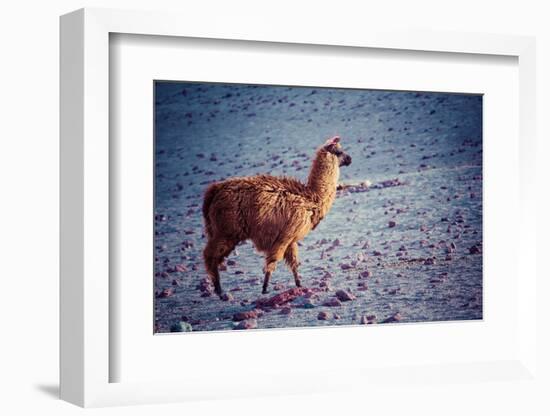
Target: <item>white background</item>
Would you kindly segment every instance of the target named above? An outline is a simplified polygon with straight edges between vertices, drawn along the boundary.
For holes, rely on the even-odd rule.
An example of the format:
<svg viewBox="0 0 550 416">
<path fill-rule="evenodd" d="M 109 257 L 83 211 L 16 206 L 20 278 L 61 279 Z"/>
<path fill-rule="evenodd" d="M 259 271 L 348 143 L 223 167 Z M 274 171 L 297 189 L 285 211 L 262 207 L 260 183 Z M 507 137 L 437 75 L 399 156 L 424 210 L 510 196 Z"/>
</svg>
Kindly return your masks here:
<svg viewBox="0 0 550 416">
<path fill-rule="evenodd" d="M 22 1 L 3 4 L 0 16 L 2 51 L 1 76 L 1 136 L 0 166 L 2 179 L 1 232 L 2 285 L 1 317 L 2 341 L 0 351 L 0 411 L 5 414 L 52 413 L 64 415 L 83 412 L 76 407 L 56 400 L 58 377 L 58 61 L 58 15 L 85 6 L 177 10 L 189 13 L 190 18 L 208 20 L 209 13 L 220 13 L 227 16 L 246 14 L 259 19 L 274 19 L 283 25 L 301 22 L 306 30 L 309 19 L 326 22 L 327 30 L 338 30 L 339 25 L 367 26 L 371 22 L 387 21 L 391 26 L 432 28 L 447 30 L 538 35 L 538 175 L 540 195 L 539 208 L 539 275 L 550 277 L 547 264 L 543 264 L 543 240 L 548 231 L 547 180 L 550 130 L 545 123 L 550 110 L 550 30 L 547 25 L 548 15 L 543 2 L 468 1 L 452 2 L 435 1 L 359 2 L 284 2 L 215 2 L 149 1 L 53 1 Z M 550 385 L 533 389 L 527 385 L 502 383 L 481 385 L 433 386 L 429 393 L 412 388 L 407 392 L 390 386 L 379 396 L 336 393 L 329 396 L 276 397 L 256 399 L 93 410 L 101 414 L 149 414 L 153 412 L 168 414 L 275 414 L 316 413 L 321 414 L 350 413 L 403 414 L 415 410 L 423 414 L 542 414 L 549 411 L 548 396 Z M 550 350 L 548 329 L 550 320 L 548 303 L 539 302 L 540 344 L 539 364 L 544 377 L 549 375 L 548 359 L 543 353 Z M 549 282 L 541 280 L 538 289 L 540 301 L 550 290 Z"/>
</svg>

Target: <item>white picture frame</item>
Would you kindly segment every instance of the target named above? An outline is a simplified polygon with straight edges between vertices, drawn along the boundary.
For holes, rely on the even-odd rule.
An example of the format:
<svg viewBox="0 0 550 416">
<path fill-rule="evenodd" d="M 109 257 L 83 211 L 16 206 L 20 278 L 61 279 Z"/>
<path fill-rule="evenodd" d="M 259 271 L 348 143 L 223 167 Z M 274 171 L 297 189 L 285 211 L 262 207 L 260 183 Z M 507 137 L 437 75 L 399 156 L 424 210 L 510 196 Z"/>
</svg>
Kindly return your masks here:
<svg viewBox="0 0 550 416">
<path fill-rule="evenodd" d="M 535 41 L 529 37 L 485 34 L 381 31 L 342 27 L 339 31 L 328 31 L 312 22 L 307 31 L 298 28 L 243 21 L 239 26 L 221 19 L 207 26 L 198 21 L 174 14 L 100 9 L 82 9 L 61 17 L 61 325 L 60 354 L 61 398 L 82 407 L 178 401 L 202 398 L 327 391 L 348 387 L 338 382 L 315 383 L 313 374 L 309 383 L 290 380 L 283 375 L 271 377 L 270 383 L 243 382 L 229 389 L 223 389 L 222 384 L 193 379 L 175 382 L 119 383 L 110 382 L 109 365 L 114 358 L 109 348 L 109 272 L 109 220 L 109 34 L 114 33 L 324 45 L 345 47 L 393 49 L 445 53 L 516 56 L 519 67 L 520 200 L 519 239 L 517 243 L 518 269 L 523 271 L 517 295 L 517 317 L 520 322 L 517 354 L 504 361 L 465 364 L 443 363 L 437 366 L 419 366 L 417 377 L 426 380 L 441 374 L 449 380 L 467 380 L 474 373 L 481 371 L 504 375 L 506 379 L 524 380 L 536 376 L 536 276 L 534 252 L 536 222 L 534 190 L 535 160 Z M 360 387 L 369 384 L 388 383 L 388 374 L 401 374 L 395 369 L 383 368 L 362 373 L 359 367 L 352 378 Z"/>
</svg>

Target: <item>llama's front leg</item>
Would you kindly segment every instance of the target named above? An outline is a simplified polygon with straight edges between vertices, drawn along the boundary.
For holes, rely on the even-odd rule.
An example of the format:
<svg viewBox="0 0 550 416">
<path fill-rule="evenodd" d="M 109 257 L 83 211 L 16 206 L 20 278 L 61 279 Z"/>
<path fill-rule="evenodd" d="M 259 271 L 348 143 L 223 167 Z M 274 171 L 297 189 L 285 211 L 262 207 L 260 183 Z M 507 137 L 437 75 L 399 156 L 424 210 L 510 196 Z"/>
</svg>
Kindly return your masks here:
<svg viewBox="0 0 550 416">
<path fill-rule="evenodd" d="M 301 281 L 300 277 L 298 273 L 298 268 L 300 264 L 298 258 L 298 245 L 296 242 L 292 242 L 287 248 L 285 252 L 284 257 L 286 262 L 293 274 L 296 286 L 301 288 Z"/>
<path fill-rule="evenodd" d="M 262 294 L 267 294 L 268 292 L 268 287 L 272 272 L 265 272 L 264 280 L 263 285 Z"/>
</svg>

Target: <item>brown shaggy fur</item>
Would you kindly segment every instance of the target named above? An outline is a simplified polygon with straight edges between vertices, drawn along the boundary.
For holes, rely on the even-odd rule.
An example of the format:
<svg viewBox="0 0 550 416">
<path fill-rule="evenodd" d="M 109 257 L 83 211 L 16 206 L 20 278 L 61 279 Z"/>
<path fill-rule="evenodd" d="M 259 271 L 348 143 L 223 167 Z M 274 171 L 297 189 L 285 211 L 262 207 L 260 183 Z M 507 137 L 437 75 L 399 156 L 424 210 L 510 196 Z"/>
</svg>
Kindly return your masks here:
<svg viewBox="0 0 550 416">
<path fill-rule="evenodd" d="M 218 267 L 239 242 L 250 239 L 258 251 L 265 254 L 263 294 L 267 292 L 270 277 L 278 262 L 284 258 L 292 272 L 297 286 L 301 286 L 298 270 L 298 242 L 314 229 L 330 210 L 335 197 L 340 165 L 350 165 L 351 157 L 342 151 L 338 137 L 333 137 L 318 149 L 310 171 L 307 185 L 293 178 L 262 175 L 250 177 L 233 178 L 212 184 L 207 188 L 204 198 L 203 213 L 208 241 L 203 253 L 206 269 L 214 285 L 216 293 L 221 296 L 222 292 Z"/>
</svg>

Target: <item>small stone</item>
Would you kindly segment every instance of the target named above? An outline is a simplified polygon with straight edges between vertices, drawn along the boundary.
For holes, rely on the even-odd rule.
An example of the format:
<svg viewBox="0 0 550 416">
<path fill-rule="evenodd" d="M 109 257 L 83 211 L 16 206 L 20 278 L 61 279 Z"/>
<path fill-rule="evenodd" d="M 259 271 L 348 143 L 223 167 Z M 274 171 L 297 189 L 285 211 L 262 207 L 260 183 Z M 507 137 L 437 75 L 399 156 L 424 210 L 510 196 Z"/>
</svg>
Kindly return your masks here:
<svg viewBox="0 0 550 416">
<path fill-rule="evenodd" d="M 293 310 L 289 307 L 285 307 L 281 309 L 280 314 L 283 315 L 290 315 L 292 311 Z"/>
<path fill-rule="evenodd" d="M 233 329 L 238 330 L 242 330 L 253 329 L 257 328 L 257 321 L 254 319 L 248 319 L 250 320 L 245 320 L 241 321 L 236 325 L 235 325 Z"/>
<path fill-rule="evenodd" d="M 396 226 L 396 222 L 394 221 L 389 221 L 388 226 L 390 228 L 392 228 Z"/>
<path fill-rule="evenodd" d="M 221 297 L 221 300 L 226 301 L 233 301 L 234 299 L 233 295 L 230 293 L 223 293 Z"/>
<path fill-rule="evenodd" d="M 271 308 L 279 306 L 288 303 L 301 296 L 304 296 L 314 290 L 308 288 L 302 287 L 296 287 L 287 290 L 276 295 L 270 298 L 261 298 L 256 301 L 256 305 L 261 308 Z"/>
<path fill-rule="evenodd" d="M 329 314 L 327 312 L 323 311 L 321 313 L 320 311 L 317 317 L 318 320 L 328 320 L 329 318 Z"/>
<path fill-rule="evenodd" d="M 190 323 L 183 321 L 175 323 L 170 326 L 170 332 L 192 332 L 192 326 Z"/>
<path fill-rule="evenodd" d="M 382 321 L 382 323 L 393 323 L 401 321 L 402 317 L 400 313 L 398 311 L 397 313 L 389 317 Z"/>
<path fill-rule="evenodd" d="M 480 248 L 476 245 L 475 245 L 471 247 L 470 246 L 469 253 L 472 254 L 480 254 L 481 252 Z"/>
<path fill-rule="evenodd" d="M 337 307 L 342 306 L 342 305 L 341 301 L 337 298 L 331 298 L 323 303 L 323 306 L 330 307 Z"/>
<path fill-rule="evenodd" d="M 248 311 L 235 313 L 233 317 L 233 321 L 242 321 L 250 319 L 255 319 L 259 317 L 261 313 L 261 311 L 255 310 L 252 310 Z"/>
<path fill-rule="evenodd" d="M 163 290 L 156 296 L 159 298 L 164 298 L 171 297 L 174 293 L 174 289 L 170 287 Z"/>
<path fill-rule="evenodd" d="M 353 268 L 353 266 L 350 266 L 352 265 L 345 263 L 341 263 L 343 264 L 340 264 L 341 269 L 344 270 L 348 270 Z"/>
<path fill-rule="evenodd" d="M 371 277 L 371 272 L 367 270 L 364 271 L 359 274 L 360 278 L 367 278 Z"/>
<path fill-rule="evenodd" d="M 343 302 L 347 301 L 351 301 L 355 299 L 355 296 L 347 291 L 341 289 L 336 292 L 336 294 L 335 294 L 338 300 Z"/>
</svg>

